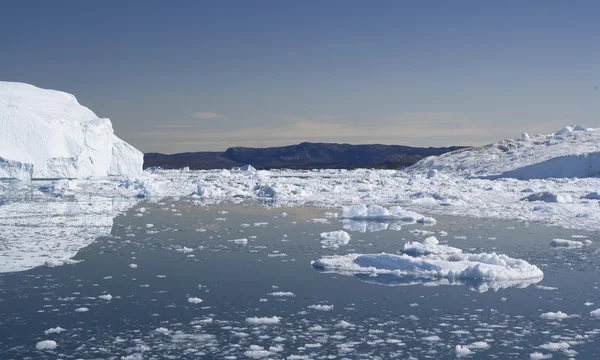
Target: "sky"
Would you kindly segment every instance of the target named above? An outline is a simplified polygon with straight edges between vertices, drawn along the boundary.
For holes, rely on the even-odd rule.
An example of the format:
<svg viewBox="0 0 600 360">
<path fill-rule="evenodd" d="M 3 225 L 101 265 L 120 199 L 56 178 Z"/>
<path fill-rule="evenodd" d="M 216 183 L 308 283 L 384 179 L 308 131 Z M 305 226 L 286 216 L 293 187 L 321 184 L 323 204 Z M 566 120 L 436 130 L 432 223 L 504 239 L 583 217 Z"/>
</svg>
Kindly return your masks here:
<svg viewBox="0 0 600 360">
<path fill-rule="evenodd" d="M 423 146 L 477 145 L 520 136 L 521 132 L 550 133 L 575 122 L 587 127 L 600 127 L 600 26 L 598 20 L 600 1 L 512 1 L 399 1 L 311 0 L 121 1 L 8 0 L 0 3 L 0 80 L 24 82 L 72 93 L 100 117 L 110 118 L 117 135 L 144 152 L 220 151 L 232 146 L 277 146 L 309 141 L 320 142 L 375 143 Z"/>
</svg>

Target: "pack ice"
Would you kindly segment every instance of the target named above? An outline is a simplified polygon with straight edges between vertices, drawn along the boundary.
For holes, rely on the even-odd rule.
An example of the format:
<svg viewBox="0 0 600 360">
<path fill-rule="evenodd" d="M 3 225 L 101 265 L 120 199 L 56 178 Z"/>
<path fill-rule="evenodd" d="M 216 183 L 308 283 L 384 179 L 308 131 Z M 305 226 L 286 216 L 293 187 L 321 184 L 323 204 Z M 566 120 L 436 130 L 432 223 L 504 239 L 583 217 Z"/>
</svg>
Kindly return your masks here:
<svg viewBox="0 0 600 360">
<path fill-rule="evenodd" d="M 111 120 L 97 116 L 89 109 L 79 104 L 74 96 L 64 92 L 39 88 L 25 83 L 7 82 L 0 82 L 0 158 L 0 178 L 9 178 L 25 180 L 34 178 L 41 179 L 105 177 L 112 175 L 136 176 L 142 173 L 143 154 L 139 151 L 114 135 Z"/>
</svg>

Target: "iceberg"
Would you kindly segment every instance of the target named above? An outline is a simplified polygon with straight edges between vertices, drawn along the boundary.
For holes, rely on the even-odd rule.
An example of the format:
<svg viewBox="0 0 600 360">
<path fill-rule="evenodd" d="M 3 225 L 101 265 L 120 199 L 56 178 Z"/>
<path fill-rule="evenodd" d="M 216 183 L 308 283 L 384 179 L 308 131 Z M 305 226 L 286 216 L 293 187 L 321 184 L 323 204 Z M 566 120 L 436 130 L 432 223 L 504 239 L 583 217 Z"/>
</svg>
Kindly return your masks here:
<svg viewBox="0 0 600 360">
<path fill-rule="evenodd" d="M 102 177 L 118 175 L 135 176 L 142 174 L 143 154 L 132 146 L 115 136 L 110 119 L 97 117 L 90 109 L 79 104 L 74 96 L 64 92 L 39 88 L 25 83 L 7 82 L 0 81 L 0 165 L 0 178 L 25 180 L 34 179 L 64 179 Z"/>
</svg>

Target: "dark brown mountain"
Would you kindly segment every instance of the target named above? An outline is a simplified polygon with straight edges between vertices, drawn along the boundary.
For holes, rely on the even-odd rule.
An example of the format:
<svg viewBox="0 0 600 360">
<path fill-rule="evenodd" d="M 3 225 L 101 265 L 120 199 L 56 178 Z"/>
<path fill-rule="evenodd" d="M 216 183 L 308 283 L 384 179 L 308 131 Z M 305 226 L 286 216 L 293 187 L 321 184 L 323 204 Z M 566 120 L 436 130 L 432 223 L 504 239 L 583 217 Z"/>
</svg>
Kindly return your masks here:
<svg viewBox="0 0 600 360">
<path fill-rule="evenodd" d="M 172 169 L 187 167 L 191 169 L 227 169 L 238 166 L 249 164 L 258 169 L 271 169 L 278 168 L 301 169 L 340 168 L 348 169 L 361 168 L 399 169 L 407 167 L 428 156 L 438 155 L 460 149 L 465 147 L 422 148 L 397 145 L 383 145 L 379 144 L 365 145 L 358 145 L 327 143 L 311 143 L 305 142 L 297 145 L 263 148 L 232 147 L 223 152 L 193 152 L 173 154 L 147 153 L 144 157 L 144 168 L 157 167 Z"/>
</svg>

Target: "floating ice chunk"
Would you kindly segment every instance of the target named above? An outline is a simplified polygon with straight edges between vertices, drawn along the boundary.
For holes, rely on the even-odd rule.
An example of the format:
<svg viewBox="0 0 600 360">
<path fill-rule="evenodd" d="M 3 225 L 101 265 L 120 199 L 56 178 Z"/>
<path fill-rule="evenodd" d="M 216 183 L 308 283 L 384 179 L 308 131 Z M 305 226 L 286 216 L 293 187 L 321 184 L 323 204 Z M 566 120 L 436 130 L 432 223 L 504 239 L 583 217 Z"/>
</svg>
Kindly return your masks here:
<svg viewBox="0 0 600 360">
<path fill-rule="evenodd" d="M 57 344 L 55 341 L 51 340 L 43 340 L 45 341 L 41 341 L 36 344 L 36 349 L 39 350 L 52 350 L 56 349 L 57 345 Z"/>
<path fill-rule="evenodd" d="M 549 312 L 541 314 L 540 317 L 547 320 L 561 320 L 570 318 L 577 317 L 577 315 L 570 315 L 560 311 L 556 312 Z"/>
<path fill-rule="evenodd" d="M 53 334 L 57 333 L 56 334 L 66 331 L 66 329 L 62 328 L 59 326 L 58 326 L 54 328 L 50 328 L 44 331 L 45 336 L 46 335 Z"/>
<path fill-rule="evenodd" d="M 189 253 L 194 251 L 194 249 L 183 246 L 184 247 L 178 248 L 176 248 L 175 251 L 185 253 Z"/>
<path fill-rule="evenodd" d="M 441 340 L 440 336 L 434 335 L 432 336 L 423 337 L 422 340 L 432 342 L 436 342 Z"/>
<path fill-rule="evenodd" d="M 168 334 L 171 332 L 169 329 L 163 327 L 159 327 L 154 330 L 155 332 L 167 335 Z"/>
<path fill-rule="evenodd" d="M 112 300 L 112 298 L 113 298 L 111 294 L 106 294 L 104 295 L 97 296 L 99 297 L 97 298 L 108 301 Z"/>
<path fill-rule="evenodd" d="M 340 218 L 341 216 L 342 219 L 363 220 L 398 220 L 409 224 L 418 222 L 429 223 L 433 223 L 435 220 L 414 212 L 406 210 L 398 206 L 392 207 L 388 209 L 384 207 L 376 205 L 372 205 L 368 206 L 364 204 L 349 206 L 343 206 Z"/>
<path fill-rule="evenodd" d="M 583 247 L 584 246 L 584 242 L 582 241 L 578 241 L 562 239 L 553 239 L 550 244 L 554 247 L 575 248 Z"/>
<path fill-rule="evenodd" d="M 337 249 L 341 246 L 347 245 L 351 238 L 349 234 L 346 231 L 340 230 L 338 231 L 328 232 L 324 232 L 320 234 L 321 243 L 323 248 L 333 249 Z"/>
<path fill-rule="evenodd" d="M 232 242 L 236 244 L 243 245 L 247 245 L 248 241 L 246 238 L 243 238 L 239 239 L 229 240 L 229 242 Z"/>
<path fill-rule="evenodd" d="M 343 320 L 340 320 L 336 325 L 336 327 L 346 328 L 355 326 L 353 324 Z"/>
<path fill-rule="evenodd" d="M 421 255 L 438 254 L 443 254 L 462 253 L 462 249 L 457 248 L 445 245 L 440 245 L 438 240 L 432 236 L 425 239 L 422 243 L 416 242 L 409 242 L 404 244 L 403 251 L 406 254 L 417 256 Z"/>
<path fill-rule="evenodd" d="M 460 358 L 461 357 L 463 357 L 471 355 L 473 353 L 467 346 L 457 345 L 456 344 L 455 350 L 456 356 Z"/>
<path fill-rule="evenodd" d="M 308 306 L 308 308 L 319 311 L 329 311 L 333 309 L 335 307 L 332 305 L 328 305 L 318 304 L 314 304 L 316 305 L 312 305 Z"/>
<path fill-rule="evenodd" d="M 80 308 L 76 308 L 75 311 L 76 312 L 87 312 L 90 310 L 86 307 L 78 307 Z"/>
<path fill-rule="evenodd" d="M 456 356 L 460 358 L 461 357 L 468 356 L 472 354 L 473 354 L 473 349 L 483 350 L 487 350 L 491 347 L 490 346 L 487 342 L 483 341 L 477 341 L 479 342 L 475 342 L 468 345 L 456 345 L 455 350 Z"/>
<path fill-rule="evenodd" d="M 138 267 L 138 265 L 133 263 L 128 266 L 133 269 L 134 269 Z"/>
<path fill-rule="evenodd" d="M 312 266 L 318 270 L 346 275 L 352 275 L 365 274 L 372 277 L 376 275 L 391 275 L 397 278 L 397 282 L 424 281 L 435 279 L 448 279 L 452 280 L 461 279 L 492 281 L 498 283 L 503 282 L 517 282 L 508 286 L 517 286 L 521 280 L 541 279 L 544 273 L 536 266 L 530 264 L 524 260 L 512 258 L 506 255 L 493 253 L 479 253 L 473 254 L 460 252 L 459 249 L 439 245 L 436 238 L 429 238 L 425 243 L 419 246 L 409 245 L 406 249 L 418 256 L 387 254 L 355 254 L 328 256 L 312 262 Z M 428 254 L 418 255 L 421 251 Z"/>
<path fill-rule="evenodd" d="M 552 354 L 545 354 L 538 352 L 533 352 L 535 353 L 530 353 L 530 359 L 533 360 L 539 360 L 550 359 L 553 357 Z"/>
<path fill-rule="evenodd" d="M 569 349 L 570 345 L 569 343 L 565 342 L 549 342 L 538 346 L 541 348 L 545 350 L 552 351 L 564 351 Z"/>
<path fill-rule="evenodd" d="M 274 317 L 251 317 L 246 319 L 246 323 L 250 324 L 251 325 L 271 325 L 278 324 L 281 320 L 282 319 L 276 316 L 272 316 Z"/>
<path fill-rule="evenodd" d="M 290 292 L 270 292 L 272 293 L 268 293 L 268 295 L 276 297 L 294 297 L 295 295 L 294 293 Z"/>
<path fill-rule="evenodd" d="M 600 319 L 600 309 L 597 309 L 590 312 L 590 314 L 591 316 L 595 318 Z"/>
<path fill-rule="evenodd" d="M 187 299 L 188 303 L 195 304 L 199 304 L 203 302 L 203 300 L 197 297 L 191 297 Z"/>
</svg>

